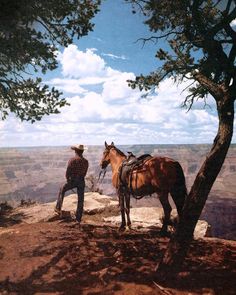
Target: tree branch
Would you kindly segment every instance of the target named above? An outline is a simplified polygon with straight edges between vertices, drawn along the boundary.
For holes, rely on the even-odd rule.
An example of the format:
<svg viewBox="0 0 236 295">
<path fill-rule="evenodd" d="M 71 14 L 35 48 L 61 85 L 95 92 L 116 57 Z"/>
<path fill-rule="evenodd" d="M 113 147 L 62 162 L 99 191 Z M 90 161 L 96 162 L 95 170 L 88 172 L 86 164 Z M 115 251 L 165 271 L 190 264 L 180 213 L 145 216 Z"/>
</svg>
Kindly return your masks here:
<svg viewBox="0 0 236 295">
<path fill-rule="evenodd" d="M 224 16 L 220 22 L 213 27 L 211 28 L 213 29 L 209 30 L 208 31 L 209 36 L 215 36 L 217 33 L 218 32 L 223 29 L 228 25 L 232 22 L 231 21 L 235 19 L 236 15 L 236 7 L 229 13 L 231 14 L 225 15 L 223 11 L 223 16 Z"/>
<path fill-rule="evenodd" d="M 193 78 L 206 88 L 209 92 L 217 101 L 220 100 L 223 94 L 223 91 L 219 84 L 214 83 L 213 81 L 201 73 L 200 73 L 196 71 L 193 73 L 192 74 Z"/>
<path fill-rule="evenodd" d="M 52 37 L 52 41 L 58 42 L 56 37 L 53 33 L 51 29 L 48 27 L 44 21 L 43 19 L 41 22 L 41 20 L 37 18 L 37 20 L 36 21 L 42 25 L 50 35 Z M 53 44 L 54 46 L 54 43 Z"/>
<path fill-rule="evenodd" d="M 232 3 L 232 0 L 228 0 L 225 11 L 226 14 L 228 14 Z"/>
<path fill-rule="evenodd" d="M 182 32 L 174 31 L 170 31 L 172 32 L 169 32 L 165 34 L 158 36 L 151 36 L 147 38 L 141 38 L 137 39 L 135 43 L 141 41 L 143 41 L 143 43 L 147 43 L 145 42 L 156 40 L 155 42 L 156 44 L 158 40 L 163 38 L 167 38 L 172 35 L 182 35 Z"/>
</svg>

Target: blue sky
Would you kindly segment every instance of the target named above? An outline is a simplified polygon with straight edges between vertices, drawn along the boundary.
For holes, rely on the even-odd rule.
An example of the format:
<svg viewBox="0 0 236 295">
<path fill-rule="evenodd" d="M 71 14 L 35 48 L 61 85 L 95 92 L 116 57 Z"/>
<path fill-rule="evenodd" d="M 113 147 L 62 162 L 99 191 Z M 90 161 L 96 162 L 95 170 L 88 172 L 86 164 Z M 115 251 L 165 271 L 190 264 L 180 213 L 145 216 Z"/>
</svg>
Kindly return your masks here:
<svg viewBox="0 0 236 295">
<path fill-rule="evenodd" d="M 43 77 L 45 82 L 62 90 L 71 106 L 61 109 L 61 114 L 46 117 L 41 121 L 33 124 L 23 123 L 11 116 L 5 121 L 0 122 L 0 146 L 28 146 L 69 145 L 77 143 L 82 143 L 86 145 L 95 144 L 103 144 L 105 140 L 109 142 L 113 141 L 117 144 L 175 144 L 212 143 L 216 134 L 218 121 L 216 115 L 214 101 L 209 98 L 208 102 L 209 107 L 204 108 L 203 102 L 197 102 L 189 113 L 180 106 L 186 94 L 183 90 L 188 84 L 175 85 L 172 79 L 167 79 L 161 83 L 159 88 L 148 100 L 142 99 L 140 91 L 131 89 L 127 86 L 126 79 L 135 79 L 135 75 L 146 74 L 156 69 L 159 64 L 155 57 L 156 45 L 150 42 L 143 46 L 142 42 L 136 42 L 140 38 L 150 36 L 148 29 L 142 22 L 140 14 L 131 14 L 131 6 L 126 4 L 121 0 L 108 0 L 103 2 L 100 13 L 94 19 L 95 27 L 93 32 L 66 48 L 60 48 L 58 55 L 59 66 L 57 70 L 49 73 Z M 164 47 L 164 43 L 159 44 Z M 235 137 L 232 142 L 236 142 Z"/>
</svg>

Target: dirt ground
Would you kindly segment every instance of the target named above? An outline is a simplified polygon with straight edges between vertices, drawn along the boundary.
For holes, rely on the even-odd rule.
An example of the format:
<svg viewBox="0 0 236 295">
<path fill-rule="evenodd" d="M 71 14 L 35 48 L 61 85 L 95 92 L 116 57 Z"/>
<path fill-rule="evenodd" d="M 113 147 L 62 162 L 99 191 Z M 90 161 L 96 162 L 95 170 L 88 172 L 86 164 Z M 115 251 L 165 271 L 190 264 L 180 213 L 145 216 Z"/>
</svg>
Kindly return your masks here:
<svg viewBox="0 0 236 295">
<path fill-rule="evenodd" d="M 105 294 L 125 294 L 129 295 L 150 294 L 187 294 L 217 294 L 221 295 L 236 294 L 236 242 L 209 238 L 193 242 L 181 272 L 171 279 L 160 281 L 156 275 L 155 268 L 167 246 L 169 239 L 161 237 L 159 229 L 139 230 L 131 230 L 120 233 L 117 228 L 98 223 L 98 216 L 85 216 L 84 221 L 80 228 L 71 218 L 59 220 L 55 217 L 49 222 L 30 224 L 19 223 L 15 224 L 8 219 L 5 220 L 5 225 L 0 232 L 0 294 Z"/>
</svg>

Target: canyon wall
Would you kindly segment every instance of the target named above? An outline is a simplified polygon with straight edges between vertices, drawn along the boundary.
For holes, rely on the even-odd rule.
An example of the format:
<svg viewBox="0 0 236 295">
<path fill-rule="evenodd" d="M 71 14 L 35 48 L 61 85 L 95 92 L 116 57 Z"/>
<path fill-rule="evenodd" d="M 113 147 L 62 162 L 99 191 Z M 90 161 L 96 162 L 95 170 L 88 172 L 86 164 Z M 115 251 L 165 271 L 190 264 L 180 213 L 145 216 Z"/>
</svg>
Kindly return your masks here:
<svg viewBox="0 0 236 295">
<path fill-rule="evenodd" d="M 21 200 L 30 200 L 42 203 L 56 200 L 59 188 L 65 180 L 65 172 L 68 160 L 74 154 L 69 147 L 34 147 L 30 148 L 0 148 L 0 202 L 7 201 L 13 206 L 17 206 Z M 236 226 L 235 222 L 236 210 L 236 145 L 231 145 L 230 149 L 223 167 L 213 187 L 204 210 L 202 214 L 202 218 L 207 220 L 212 226 L 212 235 L 219 237 L 231 239 L 236 239 Z M 147 153 L 154 155 L 165 156 L 170 157 L 180 162 L 184 170 L 188 189 L 190 189 L 196 175 L 206 155 L 210 148 L 210 145 L 128 145 L 118 147 L 125 152 L 131 151 L 137 156 Z M 111 184 L 111 170 L 108 169 L 102 184 L 97 185 L 96 180 L 100 171 L 99 163 L 101 159 L 103 150 L 103 146 L 89 146 L 88 149 L 84 154 L 90 163 L 86 181 L 86 190 L 99 189 L 104 194 L 116 197 L 116 193 Z M 157 196 L 153 195 L 152 197 L 146 197 L 139 201 L 132 200 L 132 207 L 150 206 L 148 207 L 160 206 Z"/>
</svg>

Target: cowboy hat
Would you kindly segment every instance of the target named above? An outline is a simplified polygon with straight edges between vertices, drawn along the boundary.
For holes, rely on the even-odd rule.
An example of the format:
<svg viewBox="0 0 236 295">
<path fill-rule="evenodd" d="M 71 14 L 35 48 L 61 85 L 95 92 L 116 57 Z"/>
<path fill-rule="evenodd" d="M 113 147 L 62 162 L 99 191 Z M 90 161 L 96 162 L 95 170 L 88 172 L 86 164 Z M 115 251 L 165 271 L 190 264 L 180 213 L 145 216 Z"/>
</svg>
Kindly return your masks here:
<svg viewBox="0 0 236 295">
<path fill-rule="evenodd" d="M 81 145 L 75 145 L 71 146 L 71 149 L 74 150 L 84 151 L 86 148 L 85 149 L 84 145 L 80 144 Z"/>
</svg>

